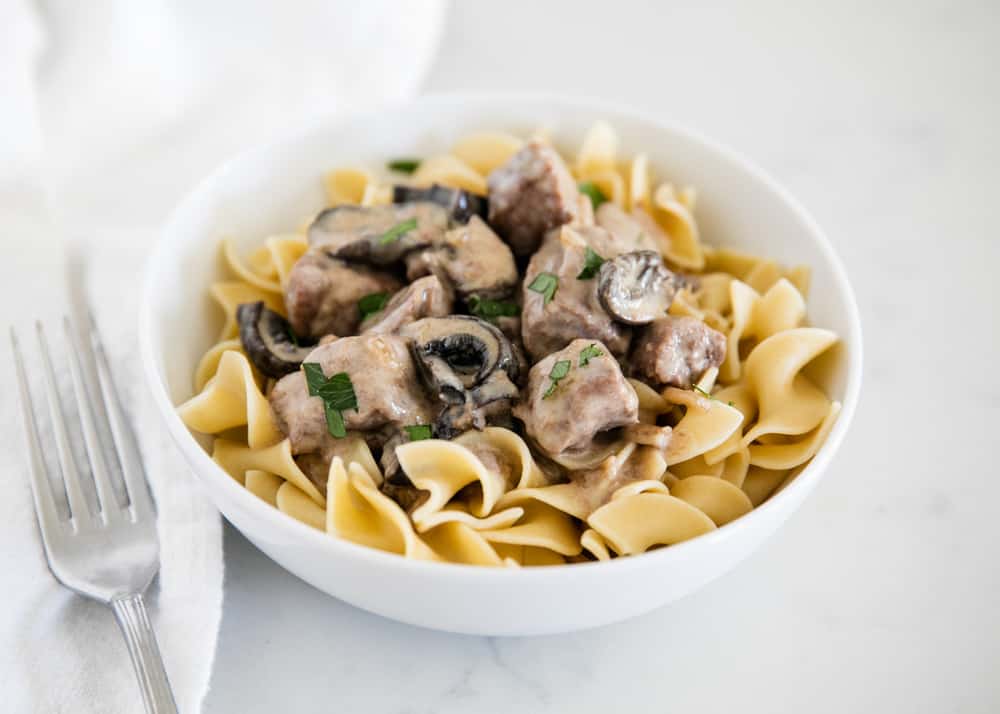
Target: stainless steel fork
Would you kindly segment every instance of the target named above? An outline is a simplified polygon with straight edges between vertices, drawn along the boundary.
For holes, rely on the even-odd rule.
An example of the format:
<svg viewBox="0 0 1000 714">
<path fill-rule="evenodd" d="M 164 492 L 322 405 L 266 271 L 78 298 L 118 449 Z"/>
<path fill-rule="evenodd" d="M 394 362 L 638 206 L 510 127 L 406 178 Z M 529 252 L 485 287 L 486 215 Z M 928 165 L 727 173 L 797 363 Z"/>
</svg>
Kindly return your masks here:
<svg viewBox="0 0 1000 714">
<path fill-rule="evenodd" d="M 98 503 L 96 512 L 88 505 L 81 470 L 74 453 L 48 346 L 41 323 L 36 324 L 52 436 L 70 517 L 63 519 L 55 499 L 43 449 L 51 444 L 41 442 L 23 358 L 14 329 L 10 329 L 31 466 L 31 483 L 38 520 L 50 571 L 66 587 L 110 606 L 123 633 L 139 683 L 146 711 L 152 714 L 176 713 L 176 707 L 142 595 L 160 568 L 154 505 L 150 496 L 135 441 L 118 400 L 103 347 L 93 323 L 89 320 L 82 341 L 68 318 L 64 322 L 66 348 L 79 420 Z M 114 487 L 122 485 L 110 459 L 117 459 L 129 503 L 123 504 Z M 110 434 L 114 450 L 106 449 L 102 434 Z"/>
</svg>

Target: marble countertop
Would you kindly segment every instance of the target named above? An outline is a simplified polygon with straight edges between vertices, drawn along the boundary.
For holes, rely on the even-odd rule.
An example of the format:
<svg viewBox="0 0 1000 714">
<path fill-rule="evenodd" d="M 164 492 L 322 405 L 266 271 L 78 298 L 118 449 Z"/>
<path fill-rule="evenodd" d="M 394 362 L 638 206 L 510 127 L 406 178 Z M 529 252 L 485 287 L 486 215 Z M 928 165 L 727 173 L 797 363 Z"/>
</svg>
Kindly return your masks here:
<svg viewBox="0 0 1000 714">
<path fill-rule="evenodd" d="M 454 3 L 441 54 L 426 84 L 427 91 L 510 89 L 588 95 L 625 103 L 701 131 L 743 152 L 790 188 L 828 231 L 847 267 L 861 305 L 866 343 L 865 388 L 854 426 L 826 479 L 782 531 L 736 570 L 683 601 L 629 622 L 576 634 L 523 639 L 493 639 L 449 635 L 392 623 L 331 599 L 280 570 L 231 528 L 226 533 L 226 595 L 215 673 L 204 711 L 211 713 L 295 711 L 394 712 L 862 712 L 992 712 L 1000 709 L 1000 547 L 1000 481 L 991 456 L 1000 420 L 997 320 L 1000 243 L 996 237 L 1000 110 L 1000 11 L 986 3 L 754 3 L 543 3 Z"/>
</svg>

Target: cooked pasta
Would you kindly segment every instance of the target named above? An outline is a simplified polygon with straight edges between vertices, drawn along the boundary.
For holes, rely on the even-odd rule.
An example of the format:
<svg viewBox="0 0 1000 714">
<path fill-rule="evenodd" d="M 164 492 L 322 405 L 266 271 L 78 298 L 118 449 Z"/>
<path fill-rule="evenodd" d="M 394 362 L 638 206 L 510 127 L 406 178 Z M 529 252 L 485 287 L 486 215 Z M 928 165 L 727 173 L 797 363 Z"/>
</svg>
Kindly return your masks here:
<svg viewBox="0 0 1000 714">
<path fill-rule="evenodd" d="M 657 178 L 646 153 L 624 157 L 614 128 L 601 121 L 586 135 L 577 154 L 564 161 L 547 138 L 484 131 L 457 140 L 448 154 L 392 162 L 384 173 L 368 167 L 339 167 L 322 178 L 328 207 L 296 230 L 270 237 L 244 256 L 233 239 L 222 240 L 222 262 L 230 275 L 207 288 L 222 316 L 222 329 L 195 368 L 194 395 L 177 408 L 190 430 L 215 436 L 211 457 L 239 484 L 286 515 L 333 537 L 414 559 L 511 568 L 610 560 L 680 543 L 737 521 L 779 491 L 808 465 L 830 433 L 841 408 L 808 376 L 808 366 L 837 342 L 836 334 L 807 324 L 808 269 L 704 244 L 697 226 L 695 190 Z"/>
</svg>

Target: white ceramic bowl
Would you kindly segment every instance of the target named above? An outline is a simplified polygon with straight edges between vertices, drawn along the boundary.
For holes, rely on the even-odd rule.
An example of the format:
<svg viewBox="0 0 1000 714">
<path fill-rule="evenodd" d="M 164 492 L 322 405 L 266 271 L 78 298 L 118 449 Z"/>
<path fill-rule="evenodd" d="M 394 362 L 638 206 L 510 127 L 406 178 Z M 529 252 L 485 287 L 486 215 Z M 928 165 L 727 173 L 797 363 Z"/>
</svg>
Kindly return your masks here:
<svg viewBox="0 0 1000 714">
<path fill-rule="evenodd" d="M 326 121 L 281 141 L 240 154 L 207 178 L 179 206 L 166 227 L 149 262 L 140 327 L 146 378 L 168 430 L 211 499 L 244 535 L 283 567 L 321 590 L 361 608 L 408 623 L 448 631 L 486 635 L 529 635 L 587 628 L 632 617 L 682 597 L 729 570 L 751 552 L 798 508 L 828 467 L 852 419 L 860 390 L 862 345 L 858 310 L 842 265 L 818 226 L 782 188 L 734 153 L 685 130 L 631 112 L 599 105 L 536 96 L 434 96 L 364 116 Z M 247 250 L 272 233 L 285 232 L 322 206 L 321 174 L 334 167 L 359 163 L 377 166 L 390 157 L 430 155 L 447 149 L 456 138 L 474 130 L 501 129 L 526 134 L 542 125 L 550 128 L 557 144 L 574 151 L 587 128 L 597 119 L 607 119 L 619 133 L 624 153 L 647 152 L 657 175 L 695 186 L 700 194 L 696 215 L 705 242 L 733 247 L 814 269 L 808 312 L 813 324 L 835 330 L 843 340 L 824 371 L 824 387 L 844 405 L 839 421 L 811 464 L 789 486 L 753 512 L 717 530 L 684 543 L 611 562 L 507 570 L 411 561 L 334 538 L 289 518 L 241 487 L 209 458 L 205 440 L 195 439 L 178 417 L 174 407 L 190 396 L 194 366 L 220 327 L 205 289 L 220 274 L 219 239 L 234 235 Z"/>
</svg>

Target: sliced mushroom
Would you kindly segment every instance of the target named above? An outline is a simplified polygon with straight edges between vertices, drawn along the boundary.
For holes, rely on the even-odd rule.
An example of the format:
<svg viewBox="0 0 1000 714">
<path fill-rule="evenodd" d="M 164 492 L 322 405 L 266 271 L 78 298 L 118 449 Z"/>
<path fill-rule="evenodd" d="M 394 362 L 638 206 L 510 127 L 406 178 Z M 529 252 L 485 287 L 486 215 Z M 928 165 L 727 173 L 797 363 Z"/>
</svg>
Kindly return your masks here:
<svg viewBox="0 0 1000 714">
<path fill-rule="evenodd" d="M 434 184 L 428 188 L 397 185 L 393 187 L 393 203 L 402 204 L 417 202 L 429 202 L 437 204 L 443 207 L 454 221 L 461 224 L 467 223 L 473 215 L 477 215 L 484 219 L 488 216 L 488 197 L 483 196 L 460 189 L 447 187 L 438 184 Z"/>
<path fill-rule="evenodd" d="M 307 344 L 298 338 L 294 338 L 291 326 L 286 319 L 279 314 L 265 307 L 264 301 L 240 304 L 236 312 L 241 342 L 250 360 L 263 374 L 276 379 L 297 370 L 305 358 L 315 347 L 315 342 L 311 341 Z"/>
<path fill-rule="evenodd" d="M 614 319 L 627 324 L 636 325 L 646 324 L 665 315 L 677 290 L 677 280 L 674 274 L 664 266 L 662 257 L 654 251 L 635 251 L 626 253 L 604 263 L 601 267 L 598 279 L 598 291 L 601 304 Z"/>
<path fill-rule="evenodd" d="M 438 204 L 425 201 L 398 205 L 376 206 L 343 205 L 330 208 L 320 213 L 309 227 L 308 238 L 311 245 L 320 248 L 331 256 L 378 265 L 388 265 L 398 261 L 408 252 L 438 242 L 449 227 L 448 212 Z"/>
<path fill-rule="evenodd" d="M 449 439 L 470 428 L 483 429 L 490 419 L 501 417 L 509 411 L 518 394 L 516 384 L 519 374 L 519 364 L 510 342 L 497 327 L 475 317 L 458 315 L 439 318 L 426 318 L 413 323 L 399 333 L 413 340 L 412 351 L 424 381 L 445 405 L 434 425 L 435 436 Z"/>
</svg>

